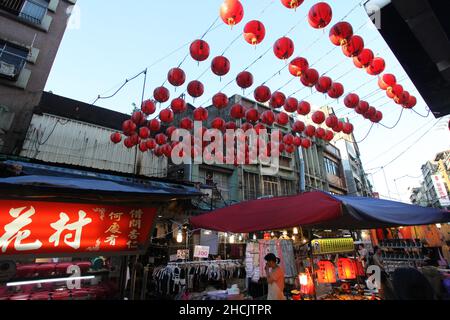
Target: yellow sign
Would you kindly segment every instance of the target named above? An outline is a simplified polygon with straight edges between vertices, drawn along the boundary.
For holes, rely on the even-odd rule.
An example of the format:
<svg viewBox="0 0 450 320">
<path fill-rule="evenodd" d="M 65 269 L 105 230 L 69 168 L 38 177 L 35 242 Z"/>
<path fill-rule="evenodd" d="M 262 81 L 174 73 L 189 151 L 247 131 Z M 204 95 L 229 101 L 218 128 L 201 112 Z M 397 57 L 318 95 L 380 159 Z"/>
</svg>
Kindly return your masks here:
<svg viewBox="0 0 450 320">
<path fill-rule="evenodd" d="M 353 238 L 337 238 L 335 239 L 322 239 L 314 240 L 311 242 L 313 253 L 314 255 L 331 254 L 341 253 L 348 252 L 352 252 L 355 250 Z"/>
</svg>

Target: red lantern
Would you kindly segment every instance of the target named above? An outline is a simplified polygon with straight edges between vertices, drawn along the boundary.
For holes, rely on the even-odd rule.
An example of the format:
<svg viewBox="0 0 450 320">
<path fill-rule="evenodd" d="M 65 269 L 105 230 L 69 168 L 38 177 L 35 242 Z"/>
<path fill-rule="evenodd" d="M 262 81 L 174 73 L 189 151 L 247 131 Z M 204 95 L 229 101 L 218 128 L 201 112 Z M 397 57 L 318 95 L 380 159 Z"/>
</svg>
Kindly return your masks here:
<svg viewBox="0 0 450 320">
<path fill-rule="evenodd" d="M 162 133 L 155 135 L 155 140 L 157 144 L 161 146 L 162 145 L 166 144 L 168 139 L 166 135 Z"/>
<path fill-rule="evenodd" d="M 175 126 L 170 126 L 170 127 L 166 129 L 166 134 L 169 138 L 169 139 L 171 138 L 173 134 L 177 129 Z"/>
<path fill-rule="evenodd" d="M 126 148 L 131 149 L 133 147 L 133 143 L 132 143 L 130 138 L 129 137 L 124 140 L 124 144 Z"/>
<path fill-rule="evenodd" d="M 297 99 L 292 97 L 288 97 L 290 98 L 287 98 L 284 107 L 285 111 L 289 113 L 292 113 L 297 111 L 298 105 L 299 103 Z"/>
<path fill-rule="evenodd" d="M 148 150 L 152 150 L 155 149 L 155 148 L 157 145 L 155 140 L 154 139 L 150 139 L 146 141 L 147 148 Z"/>
<path fill-rule="evenodd" d="M 283 107 L 286 102 L 286 97 L 282 92 L 278 91 L 273 93 L 270 102 L 270 106 L 273 108 L 277 109 Z"/>
<path fill-rule="evenodd" d="M 328 130 L 326 130 L 326 135 L 325 133 L 324 140 L 325 140 L 329 142 L 331 142 L 334 138 L 334 133 L 332 131 Z"/>
<path fill-rule="evenodd" d="M 379 80 L 379 85 L 382 90 L 386 90 L 390 87 L 392 87 L 396 85 L 397 83 L 396 77 L 392 74 L 384 74 Z"/>
<path fill-rule="evenodd" d="M 374 58 L 367 69 L 367 73 L 371 75 L 378 75 L 385 71 L 386 65 L 384 59 L 377 57 L 378 58 Z"/>
<path fill-rule="evenodd" d="M 360 101 L 360 99 L 358 95 L 353 93 L 349 93 L 344 100 L 344 103 L 347 108 L 351 108 L 352 109 L 357 107 Z"/>
<path fill-rule="evenodd" d="M 330 88 L 331 88 L 333 83 L 331 78 L 326 76 L 323 76 L 319 78 L 317 83 L 315 87 L 317 91 L 323 93 L 327 93 Z"/>
<path fill-rule="evenodd" d="M 293 145 L 297 147 L 301 147 L 302 143 L 302 139 L 300 137 L 296 136 L 294 138 Z"/>
<path fill-rule="evenodd" d="M 116 144 L 120 143 L 122 141 L 122 137 L 120 133 L 112 133 L 110 138 L 113 143 Z"/>
<path fill-rule="evenodd" d="M 137 127 L 135 123 L 130 120 L 125 120 L 122 125 L 122 129 L 123 133 L 127 136 L 129 136 L 134 132 L 135 132 Z"/>
<path fill-rule="evenodd" d="M 333 128 L 333 132 L 334 131 L 337 133 L 339 133 L 343 131 L 343 126 L 344 126 L 343 122 L 339 121 L 337 125 Z"/>
<path fill-rule="evenodd" d="M 183 118 L 180 122 L 180 128 L 187 130 L 189 130 L 188 131 L 193 129 L 194 125 L 193 121 L 189 118 L 185 117 L 187 118 Z"/>
<path fill-rule="evenodd" d="M 301 133 L 305 130 L 305 126 L 304 122 L 300 121 L 296 121 L 293 126 L 292 128 L 293 132 L 300 133 Z"/>
<path fill-rule="evenodd" d="M 312 68 L 311 68 L 307 70 L 302 74 L 301 79 L 302 84 L 307 87 L 314 87 L 318 81 L 319 77 L 319 74 L 317 70 Z"/>
<path fill-rule="evenodd" d="M 286 7 L 290 9 L 294 9 L 294 10 L 298 8 L 304 1 L 305 0 L 281 0 L 281 3 Z"/>
<path fill-rule="evenodd" d="M 312 118 L 313 122 L 319 125 L 325 122 L 325 117 L 326 119 L 324 112 L 320 111 L 316 111 L 312 116 Z"/>
<path fill-rule="evenodd" d="M 325 122 L 327 127 L 332 128 L 336 127 L 338 125 L 339 119 L 334 115 L 330 115 L 326 120 Z"/>
<path fill-rule="evenodd" d="M 364 113 L 364 117 L 367 119 L 369 119 L 375 116 L 377 111 L 374 107 L 369 107 L 369 109 Z"/>
<path fill-rule="evenodd" d="M 168 74 L 168 79 L 169 83 L 176 87 L 180 86 L 184 84 L 186 80 L 186 75 L 184 71 L 180 68 L 174 68 L 170 70 Z"/>
<path fill-rule="evenodd" d="M 137 111 L 133 113 L 131 119 L 136 125 L 140 125 L 144 123 L 145 121 L 145 116 L 141 111 Z"/>
<path fill-rule="evenodd" d="M 192 58 L 197 61 L 201 62 L 207 60 L 210 54 L 210 48 L 207 42 L 203 40 L 196 40 L 191 44 L 190 49 L 190 53 Z"/>
<path fill-rule="evenodd" d="M 161 127 L 161 124 L 159 120 L 157 119 L 151 119 L 148 124 L 148 128 L 149 128 L 151 132 L 156 132 L 160 131 Z"/>
<path fill-rule="evenodd" d="M 372 50 L 366 48 L 361 51 L 361 52 L 358 56 L 354 57 L 354 61 L 357 61 L 360 66 L 367 68 L 371 64 L 374 58 L 374 54 Z"/>
<path fill-rule="evenodd" d="M 199 107 L 193 111 L 193 117 L 195 121 L 206 121 L 208 118 L 208 113 L 207 109 L 203 108 L 204 107 Z"/>
<path fill-rule="evenodd" d="M 270 110 L 268 110 L 263 113 L 261 117 L 261 122 L 262 122 L 270 126 L 275 122 L 276 118 L 275 113 Z"/>
<path fill-rule="evenodd" d="M 139 136 L 141 139 L 145 139 L 149 138 L 150 134 L 150 130 L 146 127 L 141 127 L 139 130 Z"/>
<path fill-rule="evenodd" d="M 409 98 L 407 103 L 403 104 L 404 107 L 408 109 L 410 109 L 414 108 L 417 104 L 417 99 L 416 97 L 411 95 Z"/>
<path fill-rule="evenodd" d="M 185 112 L 187 109 L 187 105 L 183 98 L 177 98 L 171 101 L 171 107 L 172 111 L 176 114 L 179 114 Z"/>
<path fill-rule="evenodd" d="M 304 115 L 304 116 L 308 115 L 311 111 L 311 106 L 309 102 L 305 101 L 301 101 L 298 106 L 298 107 L 297 111 L 299 115 Z"/>
<path fill-rule="evenodd" d="M 308 21 L 311 26 L 312 27 L 316 29 L 322 29 L 328 26 L 331 21 L 333 16 L 333 12 L 331 7 L 330 6 L 330 5 L 325 2 L 320 2 L 311 7 L 311 8 L 308 15 Z"/>
<path fill-rule="evenodd" d="M 188 84 L 187 89 L 188 94 L 192 97 L 195 98 L 201 97 L 204 93 L 204 85 L 199 81 L 195 80 L 193 81 L 192 81 Z"/>
<path fill-rule="evenodd" d="M 139 146 L 139 150 L 144 153 L 148 151 L 147 145 L 146 142 L 142 141 L 144 142 L 140 142 Z"/>
<path fill-rule="evenodd" d="M 293 154 L 295 151 L 295 147 L 292 143 L 292 145 L 287 145 L 285 149 L 286 152 L 290 154 Z"/>
<path fill-rule="evenodd" d="M 339 22 L 336 24 L 331 28 L 329 36 L 332 43 L 337 46 L 342 46 L 347 44 L 350 39 L 353 35 L 353 29 L 351 24 L 347 22 Z"/>
<path fill-rule="evenodd" d="M 350 57 L 354 57 L 360 55 L 364 48 L 364 42 L 363 38 L 357 35 L 353 35 L 349 40 L 343 47 L 342 45 L 342 50 L 345 56 Z"/>
<path fill-rule="evenodd" d="M 252 86 L 253 84 L 253 76 L 250 72 L 246 71 L 239 73 L 236 79 L 236 81 L 239 87 L 243 88 L 241 89 L 246 89 Z"/>
<path fill-rule="evenodd" d="M 357 108 L 356 112 L 362 114 L 366 113 L 369 110 L 370 106 L 368 102 L 363 100 L 361 100 Z"/>
<path fill-rule="evenodd" d="M 163 149 L 163 153 L 165 157 L 170 158 L 172 153 L 172 149 L 171 145 L 167 144 L 166 144 L 161 148 Z"/>
<path fill-rule="evenodd" d="M 229 102 L 228 98 L 225 94 L 221 93 L 217 93 L 217 94 L 213 96 L 212 101 L 214 106 L 218 109 L 223 109 L 227 107 Z"/>
<path fill-rule="evenodd" d="M 291 134 L 286 134 L 283 138 L 282 140 L 285 145 L 292 145 L 294 142 L 294 136 Z"/>
<path fill-rule="evenodd" d="M 400 97 L 403 94 L 404 90 L 402 85 L 397 84 L 393 86 L 388 88 L 387 91 L 388 98 L 389 97 L 393 99 L 396 97 Z"/>
<path fill-rule="evenodd" d="M 230 114 L 232 118 L 237 120 L 241 119 L 245 117 L 245 112 L 246 112 L 245 108 L 241 105 L 240 104 L 236 104 L 233 106 L 232 107 L 230 111 Z"/>
<path fill-rule="evenodd" d="M 220 10 L 220 15 L 225 24 L 232 26 L 236 25 L 241 22 L 244 16 L 244 9 L 240 1 L 236 0 L 225 0 L 223 4 L 221 5 Z"/>
<path fill-rule="evenodd" d="M 151 115 L 151 114 L 155 113 L 156 109 L 155 103 L 151 100 L 145 100 L 142 104 L 141 109 L 143 113 L 147 115 Z"/>
<path fill-rule="evenodd" d="M 305 130 L 305 132 L 306 136 L 311 137 L 311 138 L 315 136 L 316 134 L 316 128 L 314 126 L 310 125 L 308 125 Z"/>
<path fill-rule="evenodd" d="M 261 103 L 265 103 L 270 100 L 272 94 L 271 93 L 271 89 L 266 86 L 262 85 L 262 86 L 257 87 L 254 92 L 254 94 L 255 100 Z"/>
<path fill-rule="evenodd" d="M 302 147 L 305 149 L 309 149 L 312 145 L 312 143 L 310 139 L 302 139 Z"/>
<path fill-rule="evenodd" d="M 400 105 L 404 105 L 405 104 L 409 101 L 410 95 L 408 91 L 403 91 L 403 93 L 399 96 L 395 96 L 394 99 L 395 102 Z"/>
<path fill-rule="evenodd" d="M 318 283 L 325 284 L 332 284 L 337 282 L 336 275 L 336 270 L 334 264 L 330 261 L 320 261 L 318 264 L 317 277 Z"/>
<path fill-rule="evenodd" d="M 350 123 L 345 123 L 343 124 L 343 128 L 342 132 L 348 135 L 352 134 L 354 130 L 354 126 Z"/>
<path fill-rule="evenodd" d="M 211 126 L 214 129 L 220 130 L 222 131 L 225 127 L 226 122 L 222 118 L 218 117 L 212 121 Z"/>
<path fill-rule="evenodd" d="M 160 115 L 159 116 L 161 121 L 165 123 L 169 123 L 173 122 L 174 118 L 174 114 L 172 110 L 168 109 L 163 109 L 160 113 Z"/>
<path fill-rule="evenodd" d="M 309 63 L 307 59 L 301 57 L 297 57 L 290 62 L 289 67 L 289 71 L 292 75 L 296 77 L 300 77 L 303 73 L 304 72 L 309 69 Z"/>
<path fill-rule="evenodd" d="M 370 119 L 372 122 L 377 123 L 381 122 L 383 118 L 383 115 L 381 111 L 376 111 L 375 115 L 373 115 Z"/>
<path fill-rule="evenodd" d="M 258 110 L 256 109 L 248 109 L 245 115 L 247 121 L 249 122 L 256 123 L 258 121 L 260 116 Z"/>
<path fill-rule="evenodd" d="M 316 131 L 316 137 L 320 139 L 324 139 L 326 135 L 326 133 L 325 129 L 321 128 L 317 128 Z"/>
<path fill-rule="evenodd" d="M 254 126 L 255 132 L 259 135 L 260 135 L 262 130 L 267 130 L 266 126 L 264 124 L 260 123 L 258 123 L 258 124 Z"/>
<path fill-rule="evenodd" d="M 266 33 L 265 27 L 263 23 L 257 20 L 253 20 L 249 22 L 248 22 L 244 28 L 244 40 L 250 44 L 255 45 L 259 44 L 264 40 Z"/>
<path fill-rule="evenodd" d="M 253 125 L 249 123 L 244 123 L 241 127 L 241 129 L 245 132 L 249 131 L 249 130 L 253 129 Z M 244 140 L 245 142 L 245 137 Z M 247 146 L 246 147 L 247 149 Z"/>
<path fill-rule="evenodd" d="M 357 278 L 357 270 L 355 270 L 354 266 L 350 259 L 346 258 L 339 258 L 337 264 L 338 271 L 338 275 L 340 280 L 353 280 Z"/>
<path fill-rule="evenodd" d="M 134 146 L 138 145 L 140 143 L 140 139 L 138 135 L 135 132 L 133 135 L 129 137 L 132 144 Z"/>
<path fill-rule="evenodd" d="M 223 76 L 227 74 L 230 70 L 231 67 L 230 62 L 226 57 L 222 56 L 216 56 L 212 61 L 211 68 L 213 73 L 217 75 L 218 76 Z"/>
<path fill-rule="evenodd" d="M 170 97 L 170 94 L 168 89 L 164 87 L 159 87 L 154 90 L 154 98 L 157 102 L 164 103 L 168 101 Z"/>
<path fill-rule="evenodd" d="M 290 58 L 293 54 L 295 49 L 293 41 L 289 38 L 288 37 L 285 37 L 278 39 L 275 43 L 273 48 L 275 56 L 280 59 L 282 60 L 286 60 Z"/>
<path fill-rule="evenodd" d="M 332 98 L 336 99 L 340 98 L 343 94 L 344 92 L 344 88 L 342 84 L 340 83 L 334 82 L 336 83 L 333 83 L 329 91 L 328 90 L 328 95 Z"/>
<path fill-rule="evenodd" d="M 237 126 L 235 122 L 231 121 L 229 123 L 228 121 L 225 125 L 225 128 L 228 130 L 236 130 L 237 128 Z M 226 138 L 225 136 L 224 139 Z"/>
<path fill-rule="evenodd" d="M 286 113 L 282 112 L 277 115 L 277 123 L 282 126 L 286 126 L 289 122 L 289 117 Z"/>
</svg>

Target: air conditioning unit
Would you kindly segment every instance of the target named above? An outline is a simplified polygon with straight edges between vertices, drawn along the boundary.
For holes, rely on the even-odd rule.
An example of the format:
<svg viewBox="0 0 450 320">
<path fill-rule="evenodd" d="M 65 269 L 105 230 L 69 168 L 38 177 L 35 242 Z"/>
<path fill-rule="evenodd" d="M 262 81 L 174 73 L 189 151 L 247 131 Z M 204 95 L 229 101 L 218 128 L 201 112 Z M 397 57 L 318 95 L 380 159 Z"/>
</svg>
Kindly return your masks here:
<svg viewBox="0 0 450 320">
<path fill-rule="evenodd" d="M 0 75 L 12 78 L 15 78 L 17 75 L 16 70 L 16 66 L 12 64 L 9 64 L 3 61 L 0 61 Z"/>
</svg>

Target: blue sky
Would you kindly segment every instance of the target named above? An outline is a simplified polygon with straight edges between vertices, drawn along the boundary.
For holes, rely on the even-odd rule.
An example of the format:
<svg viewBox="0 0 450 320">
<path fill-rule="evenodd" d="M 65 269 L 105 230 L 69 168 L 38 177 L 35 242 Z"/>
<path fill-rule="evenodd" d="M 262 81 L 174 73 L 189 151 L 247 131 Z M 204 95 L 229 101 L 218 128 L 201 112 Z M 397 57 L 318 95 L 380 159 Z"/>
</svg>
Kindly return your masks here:
<svg viewBox="0 0 450 320">
<path fill-rule="evenodd" d="M 164 82 L 169 69 L 176 66 L 183 60 L 189 49 L 187 43 L 200 37 L 217 18 L 221 0 L 203 0 L 189 1 L 181 0 L 163 1 L 133 0 L 124 5 L 120 2 L 103 0 L 78 0 L 79 14 L 79 26 L 67 30 L 46 87 L 57 94 L 90 103 L 100 94 L 105 95 L 113 93 L 124 81 L 150 66 L 146 89 L 146 97 L 151 97 L 153 89 Z M 389 48 L 356 0 L 329 0 L 334 12 L 333 22 L 325 31 L 312 29 L 305 19 L 309 8 L 318 1 L 308 0 L 296 11 L 288 10 L 277 0 L 244 0 L 245 14 L 244 21 L 232 29 L 218 21 L 215 28 L 204 38 L 211 45 L 211 56 L 209 60 L 200 64 L 188 58 L 181 67 L 186 71 L 188 81 L 196 79 L 209 67 L 211 58 L 222 53 L 231 42 L 238 37 L 247 21 L 258 19 L 265 24 L 267 32 L 266 40 L 255 49 L 240 37 L 225 54 L 232 62 L 231 72 L 221 80 L 208 71 L 200 79 L 205 85 L 205 95 L 194 102 L 196 106 L 207 106 L 213 94 L 220 90 L 241 71 L 270 48 L 276 40 L 295 27 L 289 34 L 296 46 L 294 55 L 306 57 L 319 71 L 343 83 L 347 92 L 356 92 L 385 114 L 384 124 L 389 127 L 396 123 L 401 111 L 400 107 L 389 100 L 381 90 L 377 90 L 377 79 L 354 67 L 352 61 L 344 56 L 339 48 L 332 45 L 327 36 L 330 26 L 343 18 L 353 25 L 355 32 L 365 39 L 366 45 L 388 62 L 386 71 L 396 74 L 406 89 L 420 99 L 416 111 L 426 115 L 426 105 Z M 373 169 L 384 165 L 412 146 L 404 155 L 385 169 L 392 198 L 407 200 L 409 196 L 408 188 L 419 183 L 418 179 L 404 178 L 397 181 L 400 197 L 397 192 L 394 180 L 406 175 L 419 176 L 421 165 L 440 151 L 450 148 L 450 134 L 445 122 L 431 130 L 419 143 L 413 143 L 432 127 L 434 117 L 422 118 L 410 111 L 403 113 L 402 122 L 394 129 L 390 130 L 378 125 L 373 128 L 369 136 L 360 146 L 366 169 Z M 355 136 L 359 140 L 365 137 L 372 124 L 343 106 L 343 99 L 336 101 L 305 88 L 293 96 L 300 100 L 305 99 L 317 106 L 332 105 L 340 116 L 348 116 L 355 127 Z M 127 113 L 131 112 L 133 103 L 140 104 L 143 82 L 140 78 L 130 83 L 112 99 L 99 101 L 96 105 Z M 248 70 L 254 74 L 256 86 L 267 80 L 286 63 L 275 58 L 271 50 Z M 281 87 L 287 96 L 303 88 L 297 79 L 284 86 L 292 78 L 286 69 L 267 83 L 273 91 Z M 390 195 L 382 173 L 378 172 L 372 177 L 377 191 L 386 196 Z M 233 83 L 223 91 L 230 95 L 243 92 Z M 184 88 L 171 89 L 172 96 L 182 94 Z M 353 91 L 368 81 L 366 85 Z M 180 48 L 176 53 L 168 55 Z"/>
</svg>

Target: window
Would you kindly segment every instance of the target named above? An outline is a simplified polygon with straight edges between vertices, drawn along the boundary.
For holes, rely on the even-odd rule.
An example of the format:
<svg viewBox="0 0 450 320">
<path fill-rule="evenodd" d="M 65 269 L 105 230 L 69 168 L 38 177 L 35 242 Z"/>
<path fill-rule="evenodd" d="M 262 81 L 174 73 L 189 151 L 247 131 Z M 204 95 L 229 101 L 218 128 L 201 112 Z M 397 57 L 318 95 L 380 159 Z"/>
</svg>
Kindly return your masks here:
<svg viewBox="0 0 450 320">
<path fill-rule="evenodd" d="M 0 40 L 0 76 L 16 81 L 18 77 L 24 66 L 29 53 L 29 50 Z"/>
<path fill-rule="evenodd" d="M 281 179 L 280 181 L 281 187 L 281 195 L 284 196 L 288 196 L 296 194 L 295 182 L 293 181 Z"/>
<path fill-rule="evenodd" d="M 328 174 L 340 177 L 341 173 L 339 164 L 331 160 L 332 159 L 325 158 L 325 164 L 326 170 Z"/>
<path fill-rule="evenodd" d="M 222 173 L 211 171 L 200 170 L 199 172 L 200 178 L 200 182 L 202 182 L 208 185 L 215 185 L 217 188 L 218 192 L 220 192 L 219 198 L 223 198 L 223 200 L 228 201 L 230 198 L 230 194 L 229 175 Z"/>
<path fill-rule="evenodd" d="M 13 14 L 29 22 L 36 24 L 41 24 L 44 17 L 46 15 L 49 3 L 49 0 L 0 0 L 0 8 Z"/>
<path fill-rule="evenodd" d="M 278 197 L 279 195 L 279 186 L 278 179 L 275 177 L 265 177 L 263 178 L 264 192 L 264 196 L 271 196 Z"/>
<path fill-rule="evenodd" d="M 246 172 L 244 174 L 244 178 L 245 184 L 244 182 L 245 194 L 245 200 L 253 200 L 258 198 L 261 196 L 260 175 Z"/>
</svg>

